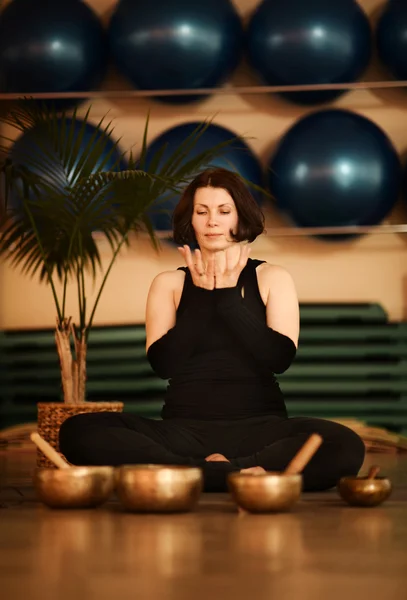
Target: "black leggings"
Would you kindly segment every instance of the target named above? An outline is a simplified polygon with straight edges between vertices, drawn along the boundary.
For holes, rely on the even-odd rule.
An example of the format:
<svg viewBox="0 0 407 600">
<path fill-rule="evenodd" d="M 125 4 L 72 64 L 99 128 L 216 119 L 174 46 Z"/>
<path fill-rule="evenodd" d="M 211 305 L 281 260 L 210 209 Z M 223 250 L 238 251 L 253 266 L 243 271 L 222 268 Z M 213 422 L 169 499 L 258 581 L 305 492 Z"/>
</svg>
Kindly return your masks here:
<svg viewBox="0 0 407 600">
<path fill-rule="evenodd" d="M 304 491 L 316 491 L 325 490 L 335 486 L 340 477 L 357 474 L 363 463 L 365 450 L 361 438 L 350 429 L 334 422 L 314 418 L 266 416 L 228 421 L 202 421 L 179 418 L 154 420 L 125 413 L 103 412 L 77 415 L 65 420 L 60 429 L 60 450 L 71 463 L 77 465 L 163 464 L 184 465 L 196 465 L 203 469 L 205 491 L 227 491 L 227 473 L 254 466 L 261 466 L 267 470 L 282 471 L 311 434 L 315 432 L 320 434 L 324 441 L 303 472 Z M 223 454 L 230 462 L 207 462 L 204 458 L 213 453 Z"/>
</svg>

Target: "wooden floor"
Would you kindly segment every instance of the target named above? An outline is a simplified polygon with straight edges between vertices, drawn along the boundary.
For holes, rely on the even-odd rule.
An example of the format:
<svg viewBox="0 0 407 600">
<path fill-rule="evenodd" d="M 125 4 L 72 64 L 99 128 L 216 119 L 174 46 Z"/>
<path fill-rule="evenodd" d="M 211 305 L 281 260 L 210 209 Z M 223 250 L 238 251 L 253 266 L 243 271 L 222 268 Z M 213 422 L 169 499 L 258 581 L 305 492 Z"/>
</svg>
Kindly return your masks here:
<svg viewBox="0 0 407 600">
<path fill-rule="evenodd" d="M 125 514 L 115 500 L 96 510 L 84 511 L 52 511 L 36 501 L 33 490 L 29 486 L 34 457 L 29 451 L 0 452 L 0 599 L 5 600 L 82 600 L 121 600 L 129 598 L 140 600 L 209 600 L 218 599 L 244 600 L 357 599 L 403 600 L 407 595 L 407 455 L 389 456 L 368 455 L 364 469 L 374 461 L 382 465 L 383 472 L 391 477 L 396 490 L 390 500 L 380 507 L 372 509 L 356 509 L 343 504 L 334 491 L 323 494 L 306 495 L 290 514 L 259 516 L 238 513 L 227 495 L 204 495 L 196 512 L 174 516 Z"/>
</svg>

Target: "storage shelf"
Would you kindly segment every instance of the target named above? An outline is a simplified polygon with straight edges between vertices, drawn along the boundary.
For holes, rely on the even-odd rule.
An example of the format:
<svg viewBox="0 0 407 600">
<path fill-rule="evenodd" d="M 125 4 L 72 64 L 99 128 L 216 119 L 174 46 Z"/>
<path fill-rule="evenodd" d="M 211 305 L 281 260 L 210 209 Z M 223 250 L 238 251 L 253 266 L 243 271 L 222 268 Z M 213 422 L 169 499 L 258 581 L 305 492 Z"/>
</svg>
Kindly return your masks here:
<svg viewBox="0 0 407 600">
<path fill-rule="evenodd" d="M 342 91 L 399 88 L 407 88 L 407 80 L 401 81 L 377 81 L 349 82 L 334 84 L 313 84 L 274 86 L 259 85 L 239 86 L 239 85 L 209 88 L 186 89 L 174 90 L 169 89 L 165 90 L 111 89 L 83 91 L 59 92 L 52 93 L 48 92 L 36 93 L 27 91 L 16 93 L 0 93 L 0 100 L 9 100 L 20 99 L 25 96 L 37 99 L 104 98 L 134 98 L 171 96 L 226 95 L 240 94 L 245 95 L 258 95 L 274 93 L 314 91 L 331 91 L 335 90 Z"/>
<path fill-rule="evenodd" d="M 402 224 L 388 225 L 380 225 L 368 227 L 363 226 L 347 226 L 325 227 L 316 227 L 310 228 L 293 225 L 290 227 L 266 227 L 267 232 L 266 237 L 302 237 L 326 235 L 358 235 L 362 234 L 377 235 L 388 235 L 397 233 L 402 234 L 407 234 L 407 223 Z M 173 230 L 163 231 L 155 231 L 155 234 L 158 239 L 166 240 L 173 235 Z M 103 233 L 95 231 L 92 235 L 95 241 L 104 241 L 105 237 Z M 147 236 L 147 232 L 140 232 L 137 234 L 130 234 L 129 239 L 134 239 Z"/>
</svg>

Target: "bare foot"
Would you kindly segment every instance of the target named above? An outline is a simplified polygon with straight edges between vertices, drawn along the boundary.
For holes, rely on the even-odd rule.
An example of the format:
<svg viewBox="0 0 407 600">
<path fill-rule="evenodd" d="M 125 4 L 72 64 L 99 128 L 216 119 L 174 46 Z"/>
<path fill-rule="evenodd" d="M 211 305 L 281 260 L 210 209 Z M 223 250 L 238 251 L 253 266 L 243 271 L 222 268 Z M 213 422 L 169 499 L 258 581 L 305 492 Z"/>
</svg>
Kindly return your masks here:
<svg viewBox="0 0 407 600">
<path fill-rule="evenodd" d="M 243 473 L 255 475 L 258 475 L 266 473 L 266 470 L 260 466 L 250 467 L 252 468 L 241 469 L 240 472 Z"/>
<path fill-rule="evenodd" d="M 217 453 L 213 454 L 212 454 L 205 458 L 206 461 L 211 462 L 230 462 L 224 455 Z"/>
</svg>

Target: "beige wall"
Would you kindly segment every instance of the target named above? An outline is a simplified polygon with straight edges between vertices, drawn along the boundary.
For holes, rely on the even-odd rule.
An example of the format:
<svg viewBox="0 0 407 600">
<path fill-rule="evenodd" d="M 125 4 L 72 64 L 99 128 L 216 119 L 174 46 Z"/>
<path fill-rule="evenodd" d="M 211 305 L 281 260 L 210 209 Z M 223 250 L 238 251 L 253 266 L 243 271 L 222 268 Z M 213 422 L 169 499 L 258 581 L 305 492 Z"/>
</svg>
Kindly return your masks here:
<svg viewBox="0 0 407 600">
<path fill-rule="evenodd" d="M 369 235 L 352 242 L 330 244 L 308 238 L 273 238 L 265 235 L 254 244 L 252 256 L 283 265 L 290 271 L 296 282 L 300 301 L 307 302 L 329 301 L 381 302 L 393 320 L 407 318 L 407 237 L 399 234 Z M 115 118 L 115 133 L 123 138 L 122 144 L 124 148 L 139 144 L 147 109 L 152 107 L 151 137 L 184 120 L 203 119 L 216 114 L 215 122 L 230 128 L 237 133 L 252 137 L 249 143 L 264 163 L 277 140 L 296 120 L 306 113 L 306 109 L 286 104 L 274 96 L 230 94 L 215 96 L 197 105 L 173 107 L 133 98 L 94 100 L 92 114 L 95 122 L 110 109 L 110 115 Z M 111 274 L 98 310 L 96 324 L 143 322 L 146 297 L 152 278 L 162 270 L 175 268 L 183 263 L 176 249 L 166 245 L 158 256 L 151 250 L 147 240 L 134 240 L 130 249 L 123 252 Z M 46 327 L 55 324 L 55 314 L 50 289 L 12 270 L 8 264 L 0 264 L 0 328 Z M 387 90 L 370 91 L 365 90 L 351 92 L 335 102 L 332 106 L 349 108 L 370 118 L 387 132 L 399 152 L 404 154 L 407 149 L 407 92 Z M 107 19 L 114 0 L 91 0 L 91 4 Z M 268 228 L 284 225 L 272 207 L 267 206 L 266 220 Z M 364 0 L 362 4 L 373 20 L 381 2 L 377 0 Z M 398 223 L 406 222 L 406 210 L 400 205 L 387 222 Z M 242 14 L 249 13 L 258 0 L 235 0 Z M 75 317 L 76 313 L 75 289 L 70 289 L 69 306 Z M 101 242 L 101 251 L 105 262 L 110 256 L 107 246 Z M 366 79 L 384 77 L 373 68 Z M 235 79 L 240 82 L 247 82 L 247 74 L 239 72 Z M 95 296 L 88 281 L 90 305 Z"/>
</svg>

